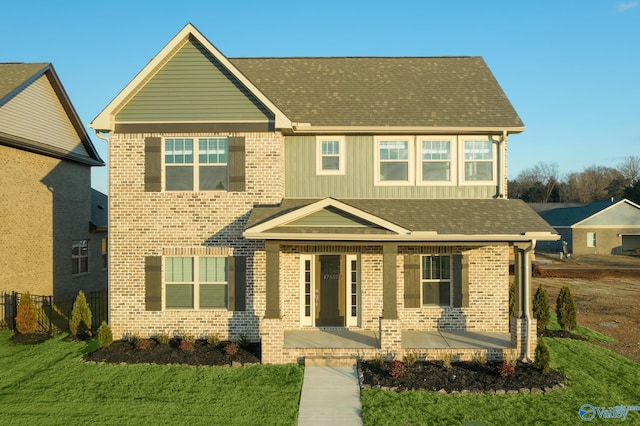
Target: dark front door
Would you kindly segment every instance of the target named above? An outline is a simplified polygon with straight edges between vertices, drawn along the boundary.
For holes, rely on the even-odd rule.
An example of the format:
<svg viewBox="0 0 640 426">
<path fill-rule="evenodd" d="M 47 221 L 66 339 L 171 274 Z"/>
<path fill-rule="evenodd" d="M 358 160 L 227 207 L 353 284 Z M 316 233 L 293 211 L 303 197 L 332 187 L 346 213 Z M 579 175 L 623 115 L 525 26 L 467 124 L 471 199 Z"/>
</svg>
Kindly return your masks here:
<svg viewBox="0 0 640 426">
<path fill-rule="evenodd" d="M 316 326 L 323 327 L 341 327 L 345 326 L 345 295 L 344 257 L 340 255 L 321 255 L 317 257 L 318 264 L 316 270 L 319 271 L 316 281 Z"/>
</svg>

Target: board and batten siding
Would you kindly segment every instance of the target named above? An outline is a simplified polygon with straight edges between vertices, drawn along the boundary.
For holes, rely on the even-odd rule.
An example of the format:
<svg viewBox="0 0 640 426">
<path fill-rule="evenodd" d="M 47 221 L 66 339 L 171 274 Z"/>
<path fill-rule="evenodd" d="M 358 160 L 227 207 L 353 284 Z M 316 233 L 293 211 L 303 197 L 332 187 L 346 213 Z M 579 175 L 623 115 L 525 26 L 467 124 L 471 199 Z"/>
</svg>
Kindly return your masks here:
<svg viewBox="0 0 640 426">
<path fill-rule="evenodd" d="M 46 75 L 42 75 L 35 81 L 0 108 L 0 121 L 2 125 L 2 132 L 35 142 L 54 147 L 63 151 L 89 157 L 88 153 L 55 91 Z"/>
<path fill-rule="evenodd" d="M 496 194 L 496 186 L 429 186 L 417 185 L 375 186 L 374 181 L 374 137 L 370 135 L 345 136 L 346 158 L 345 175 L 316 175 L 316 136 L 285 136 L 285 196 L 292 198 L 316 198 L 331 197 L 347 199 L 352 198 L 432 198 L 451 199 L 455 198 L 478 199 L 493 198 Z"/>
<path fill-rule="evenodd" d="M 201 45 L 193 39 L 189 39 L 176 53 L 116 114 L 116 122 L 231 122 L 235 121 L 268 122 L 271 118 L 271 113 L 255 99 L 249 91 Z"/>
</svg>

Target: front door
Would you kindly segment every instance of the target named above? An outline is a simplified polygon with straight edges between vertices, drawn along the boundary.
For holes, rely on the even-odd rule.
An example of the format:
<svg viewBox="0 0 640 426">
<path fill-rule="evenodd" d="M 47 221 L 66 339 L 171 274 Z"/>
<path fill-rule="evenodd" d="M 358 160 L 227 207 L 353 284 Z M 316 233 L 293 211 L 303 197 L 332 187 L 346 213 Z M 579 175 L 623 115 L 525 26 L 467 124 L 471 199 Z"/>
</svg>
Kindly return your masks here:
<svg viewBox="0 0 640 426">
<path fill-rule="evenodd" d="M 318 274 L 316 278 L 316 288 L 315 325 L 321 327 L 341 327 L 345 326 L 345 285 L 344 262 L 344 256 L 338 255 L 319 255 L 317 258 L 317 265 L 316 270 Z"/>
</svg>

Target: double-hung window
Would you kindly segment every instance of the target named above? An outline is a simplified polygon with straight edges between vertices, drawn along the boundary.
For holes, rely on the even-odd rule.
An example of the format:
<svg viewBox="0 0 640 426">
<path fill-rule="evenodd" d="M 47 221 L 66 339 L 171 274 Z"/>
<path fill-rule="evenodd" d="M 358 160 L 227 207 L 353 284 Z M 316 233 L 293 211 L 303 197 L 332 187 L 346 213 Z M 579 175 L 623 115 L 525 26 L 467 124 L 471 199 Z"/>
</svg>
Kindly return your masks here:
<svg viewBox="0 0 640 426">
<path fill-rule="evenodd" d="M 455 147 L 451 138 L 440 138 L 434 139 L 418 138 L 418 148 L 420 153 L 419 160 L 419 178 L 422 184 L 450 184 L 454 183 L 453 176 L 455 176 Z"/>
<path fill-rule="evenodd" d="M 224 309 L 228 307 L 228 258 L 224 257 L 166 257 L 164 266 L 165 286 L 165 309 Z"/>
<path fill-rule="evenodd" d="M 229 151 L 227 138 L 166 138 L 164 141 L 165 191 L 203 191 L 228 190 L 229 186 L 228 167 L 228 155 Z"/>
<path fill-rule="evenodd" d="M 587 232 L 587 247 L 596 247 L 596 232 Z"/>
<path fill-rule="evenodd" d="M 317 155 L 316 170 L 316 174 L 321 175 L 333 175 L 344 174 L 345 170 L 345 146 L 344 137 L 338 136 L 318 136 L 316 139 Z"/>
<path fill-rule="evenodd" d="M 88 272 L 88 240 L 78 240 L 72 242 L 72 254 L 71 258 L 72 274 L 74 275 Z"/>
<path fill-rule="evenodd" d="M 463 178 L 465 182 L 495 182 L 495 172 L 494 168 L 495 156 L 495 152 L 493 142 L 488 140 L 463 140 Z"/>
<path fill-rule="evenodd" d="M 410 160 L 413 150 L 413 138 L 400 138 L 380 137 L 376 139 L 376 182 L 379 184 L 409 184 L 413 183 L 413 168 Z"/>
<path fill-rule="evenodd" d="M 421 257 L 422 304 L 425 306 L 451 306 L 452 283 L 451 278 L 451 256 L 447 255 L 426 255 Z"/>
</svg>

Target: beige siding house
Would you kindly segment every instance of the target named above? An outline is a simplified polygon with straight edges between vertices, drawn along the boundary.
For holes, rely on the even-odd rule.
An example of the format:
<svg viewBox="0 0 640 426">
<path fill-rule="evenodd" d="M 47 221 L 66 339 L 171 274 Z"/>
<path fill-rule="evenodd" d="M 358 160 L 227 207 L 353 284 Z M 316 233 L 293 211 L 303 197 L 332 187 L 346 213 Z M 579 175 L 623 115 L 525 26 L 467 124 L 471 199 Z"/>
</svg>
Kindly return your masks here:
<svg viewBox="0 0 640 426">
<path fill-rule="evenodd" d="M 161 333 L 218 334 L 220 338 L 237 339 L 242 336 L 262 343 L 263 363 L 283 363 L 322 357 L 347 358 L 413 352 L 435 358 L 446 353 L 466 358 L 479 351 L 498 359 L 508 351 L 530 360 L 536 344 L 536 329 L 530 306 L 530 254 L 537 241 L 558 239 L 551 227 L 521 201 L 507 199 L 506 165 L 508 136 L 525 130 L 523 124 L 481 57 L 401 58 L 227 58 L 189 23 L 157 54 L 90 124 L 97 132 L 109 135 L 110 174 L 110 322 L 115 335 L 152 336 Z M 508 317 L 509 255 L 515 254 L 517 298 L 514 316 Z"/>
<path fill-rule="evenodd" d="M 106 240 L 106 221 L 101 229 L 91 227 L 92 213 L 91 167 L 104 165 L 86 133 L 51 64 L 43 63 L 0 63 L 0 180 L 3 184 L 0 194 L 0 292 L 17 291 L 40 295 L 52 295 L 56 303 L 70 301 L 80 291 L 107 290 L 107 269 L 100 263 L 102 240 Z"/>
</svg>

